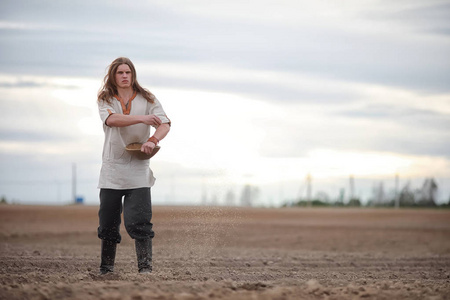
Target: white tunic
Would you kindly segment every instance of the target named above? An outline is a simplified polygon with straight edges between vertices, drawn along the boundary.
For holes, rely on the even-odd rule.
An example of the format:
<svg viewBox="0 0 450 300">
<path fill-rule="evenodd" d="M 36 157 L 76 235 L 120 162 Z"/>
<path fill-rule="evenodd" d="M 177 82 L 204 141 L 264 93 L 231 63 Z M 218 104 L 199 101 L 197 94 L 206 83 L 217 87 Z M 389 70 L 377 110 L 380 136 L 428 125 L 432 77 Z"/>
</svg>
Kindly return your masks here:
<svg viewBox="0 0 450 300">
<path fill-rule="evenodd" d="M 131 143 L 145 143 L 150 136 L 150 126 L 141 123 L 124 127 L 111 127 L 106 125 L 105 121 L 110 115 L 114 113 L 134 115 L 155 115 L 159 117 L 163 123 L 170 123 L 159 101 L 156 98 L 153 104 L 148 102 L 141 94 L 137 94 L 134 98 L 129 100 L 128 108 L 119 100 L 113 97 L 111 105 L 103 101 L 99 101 L 98 104 L 100 117 L 103 123 L 105 137 L 102 158 L 102 166 L 100 174 L 98 188 L 121 189 L 130 189 L 146 187 L 153 187 L 155 179 L 149 165 L 150 160 L 140 160 L 128 153 L 124 148 Z"/>
</svg>

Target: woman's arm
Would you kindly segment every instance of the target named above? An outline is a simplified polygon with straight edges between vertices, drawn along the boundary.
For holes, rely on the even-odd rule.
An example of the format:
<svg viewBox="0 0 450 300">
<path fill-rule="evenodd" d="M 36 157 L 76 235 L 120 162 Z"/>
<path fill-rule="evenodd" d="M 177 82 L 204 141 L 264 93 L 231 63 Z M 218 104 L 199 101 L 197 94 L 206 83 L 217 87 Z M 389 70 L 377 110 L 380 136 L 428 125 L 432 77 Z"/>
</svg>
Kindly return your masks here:
<svg viewBox="0 0 450 300">
<path fill-rule="evenodd" d="M 153 136 L 159 141 L 160 141 L 167 135 L 170 130 L 170 126 L 168 123 L 164 123 L 157 127 L 157 128 Z M 152 149 L 156 146 L 155 143 L 151 142 L 147 142 L 143 144 L 141 148 L 141 151 L 147 153 L 145 154 L 149 154 L 154 150 Z"/>
<path fill-rule="evenodd" d="M 164 123 L 157 127 L 157 128 L 153 136 L 155 137 L 160 141 L 167 135 L 170 130 L 170 127 L 168 123 Z"/>
<path fill-rule="evenodd" d="M 140 123 L 142 123 L 156 127 L 160 126 L 161 124 L 161 120 L 155 115 L 126 115 L 113 113 L 106 119 L 105 124 L 111 127 L 123 127 L 132 125 Z"/>
</svg>

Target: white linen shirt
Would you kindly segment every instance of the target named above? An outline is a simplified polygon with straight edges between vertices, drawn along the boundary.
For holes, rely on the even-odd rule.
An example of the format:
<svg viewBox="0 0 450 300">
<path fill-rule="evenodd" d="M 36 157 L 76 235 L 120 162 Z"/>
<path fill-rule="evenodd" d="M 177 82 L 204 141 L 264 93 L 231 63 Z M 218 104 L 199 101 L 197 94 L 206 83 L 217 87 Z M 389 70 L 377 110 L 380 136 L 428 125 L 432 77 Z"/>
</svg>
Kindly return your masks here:
<svg viewBox="0 0 450 300">
<path fill-rule="evenodd" d="M 141 94 L 137 94 L 134 98 L 130 99 L 128 105 L 128 110 L 119 97 L 113 97 L 111 105 L 104 101 L 98 101 L 99 114 L 102 121 L 105 137 L 102 158 L 102 165 L 99 179 L 98 188 L 119 189 L 130 189 L 146 187 L 153 187 L 155 180 L 152 170 L 150 168 L 150 160 L 140 160 L 133 156 L 124 149 L 129 143 L 146 143 L 150 135 L 150 126 L 141 123 L 124 127 L 109 127 L 105 122 L 110 115 L 116 113 L 134 115 L 155 115 L 159 117 L 163 123 L 170 123 L 159 101 L 156 98 L 153 104 L 147 101 Z"/>
</svg>

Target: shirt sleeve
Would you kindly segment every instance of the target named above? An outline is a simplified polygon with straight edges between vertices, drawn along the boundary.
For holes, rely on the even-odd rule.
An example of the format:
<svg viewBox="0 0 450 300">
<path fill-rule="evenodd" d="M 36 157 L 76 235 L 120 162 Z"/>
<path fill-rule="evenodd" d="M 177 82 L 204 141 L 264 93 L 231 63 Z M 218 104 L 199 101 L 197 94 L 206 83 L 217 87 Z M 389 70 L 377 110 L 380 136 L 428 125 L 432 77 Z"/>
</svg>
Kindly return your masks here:
<svg viewBox="0 0 450 300">
<path fill-rule="evenodd" d="M 168 126 L 171 126 L 171 122 L 164 111 L 160 102 L 155 98 L 154 102 L 151 106 L 149 114 L 152 114 L 157 116 L 158 117 L 159 117 L 163 124 L 166 123 L 170 125 Z"/>
<path fill-rule="evenodd" d="M 105 101 L 98 101 L 99 114 L 102 121 L 106 126 L 106 121 L 109 116 L 114 113 L 116 113 L 116 112 L 112 106 L 113 105 L 109 104 Z"/>
</svg>

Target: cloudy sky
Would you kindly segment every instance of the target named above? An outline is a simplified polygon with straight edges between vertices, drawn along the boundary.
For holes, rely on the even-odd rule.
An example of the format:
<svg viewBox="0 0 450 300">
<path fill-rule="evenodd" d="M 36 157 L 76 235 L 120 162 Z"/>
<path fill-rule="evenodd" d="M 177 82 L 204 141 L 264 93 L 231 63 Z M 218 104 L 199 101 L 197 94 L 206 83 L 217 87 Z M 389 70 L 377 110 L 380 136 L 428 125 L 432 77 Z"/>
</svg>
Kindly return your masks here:
<svg viewBox="0 0 450 300">
<path fill-rule="evenodd" d="M 450 1 L 419 0 L 377 1 L 209 1 L 205 0 L 181 1 L 45 1 L 1 0 L 0 5 L 0 99 L 2 110 L 0 126 L 0 195 L 20 203 L 67 203 L 71 198 L 72 165 L 77 164 L 77 194 L 90 204 L 97 204 L 98 192 L 96 188 L 101 161 L 103 133 L 96 106 L 96 96 L 107 67 L 118 56 L 128 56 L 137 68 L 139 82 L 158 97 L 172 121 L 172 129 L 152 163 L 158 181 L 153 189 L 154 204 L 174 204 L 223 203 L 226 194 L 232 192 L 237 203 L 243 185 L 250 184 L 259 187 L 258 205 L 279 205 L 285 200 L 305 196 L 307 174 L 311 174 L 313 193 L 326 192 L 332 200 L 344 189 L 349 196 L 349 176 L 353 175 L 355 181 L 354 194 L 367 202 L 374 186 L 382 182 L 387 194 L 394 188 L 394 175 L 399 174 L 401 187 L 410 182 L 413 187 L 419 187 L 427 176 L 437 178 L 440 202 L 447 202 L 450 196 L 450 12 Z"/>
</svg>

